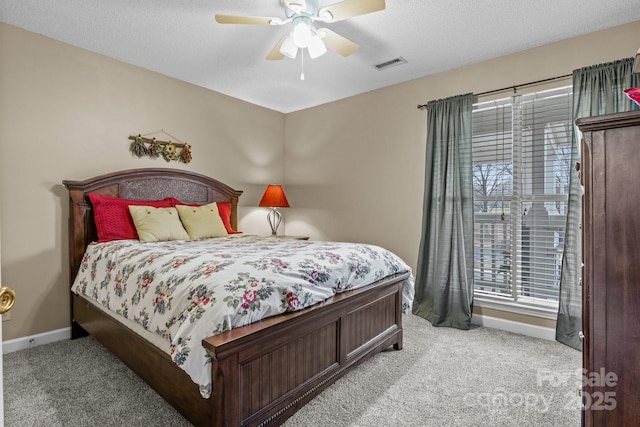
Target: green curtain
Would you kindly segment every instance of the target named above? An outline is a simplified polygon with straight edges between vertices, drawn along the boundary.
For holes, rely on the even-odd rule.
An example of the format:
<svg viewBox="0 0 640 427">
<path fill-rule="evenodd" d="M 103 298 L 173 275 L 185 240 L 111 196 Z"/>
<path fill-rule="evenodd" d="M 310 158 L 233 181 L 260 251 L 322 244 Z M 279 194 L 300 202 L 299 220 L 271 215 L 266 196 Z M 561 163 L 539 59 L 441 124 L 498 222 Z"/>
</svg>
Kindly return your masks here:
<svg viewBox="0 0 640 427">
<path fill-rule="evenodd" d="M 556 340 L 576 349 L 582 350 L 582 342 L 579 338 L 579 333 L 582 329 L 582 291 L 580 283 L 581 271 L 581 203 L 582 189 L 577 172 L 572 168 L 565 240 L 560 287 L 559 305 L 556 330 Z M 624 95 L 623 90 L 638 85 L 638 76 L 632 73 L 633 57 L 613 62 L 578 69 L 573 72 L 573 119 L 588 117 L 627 111 L 637 107 Z M 581 134 L 574 125 L 572 145 L 572 164 L 580 163 L 580 146 Z"/>
<path fill-rule="evenodd" d="M 472 314 L 473 292 L 473 190 L 471 121 L 473 100 L 472 93 L 426 103 L 428 111 L 424 196 L 422 230 L 415 284 L 415 295 L 412 312 L 428 320 L 435 326 L 445 326 L 468 330 Z"/>
</svg>

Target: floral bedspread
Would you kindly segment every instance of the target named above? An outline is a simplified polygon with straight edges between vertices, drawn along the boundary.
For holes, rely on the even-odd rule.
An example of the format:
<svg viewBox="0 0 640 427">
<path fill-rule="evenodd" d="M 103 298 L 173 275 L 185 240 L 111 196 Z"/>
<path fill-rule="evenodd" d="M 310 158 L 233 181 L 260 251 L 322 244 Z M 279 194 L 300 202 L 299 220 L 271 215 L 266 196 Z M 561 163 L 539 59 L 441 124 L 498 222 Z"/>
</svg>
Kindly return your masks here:
<svg viewBox="0 0 640 427">
<path fill-rule="evenodd" d="M 116 314 L 139 323 L 144 329 L 160 336 L 170 343 L 170 354 L 174 362 L 187 372 L 206 398 L 210 395 L 211 367 L 209 357 L 201 344 L 202 339 L 229 329 L 246 325 L 266 317 L 301 309 L 322 301 L 339 292 L 364 286 L 391 274 L 411 270 L 397 255 L 379 247 L 365 244 L 277 239 L 243 235 L 212 239 L 150 243 L 129 240 L 93 243 L 87 249 L 71 291 L 90 298 Z M 413 300 L 413 275 L 404 282 L 403 309 L 407 310 Z"/>
</svg>

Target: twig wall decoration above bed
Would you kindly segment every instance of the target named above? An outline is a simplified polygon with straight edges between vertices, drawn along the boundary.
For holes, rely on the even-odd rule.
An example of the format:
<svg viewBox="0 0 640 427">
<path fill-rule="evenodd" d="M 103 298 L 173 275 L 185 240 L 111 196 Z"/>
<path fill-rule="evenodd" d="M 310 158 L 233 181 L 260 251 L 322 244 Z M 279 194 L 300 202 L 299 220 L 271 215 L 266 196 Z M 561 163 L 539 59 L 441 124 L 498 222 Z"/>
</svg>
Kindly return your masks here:
<svg viewBox="0 0 640 427">
<path fill-rule="evenodd" d="M 179 161 L 183 163 L 188 163 L 192 160 L 191 146 L 187 143 L 179 139 L 163 130 L 150 133 L 144 135 L 130 136 L 127 138 L 133 141 L 130 145 L 130 151 L 138 157 L 148 156 L 152 158 L 156 158 L 162 156 L 167 163 L 172 160 Z M 149 136 L 157 133 L 161 133 L 169 136 L 179 142 L 173 142 L 172 140 L 164 141 L 156 139 L 155 137 L 149 138 Z"/>
</svg>

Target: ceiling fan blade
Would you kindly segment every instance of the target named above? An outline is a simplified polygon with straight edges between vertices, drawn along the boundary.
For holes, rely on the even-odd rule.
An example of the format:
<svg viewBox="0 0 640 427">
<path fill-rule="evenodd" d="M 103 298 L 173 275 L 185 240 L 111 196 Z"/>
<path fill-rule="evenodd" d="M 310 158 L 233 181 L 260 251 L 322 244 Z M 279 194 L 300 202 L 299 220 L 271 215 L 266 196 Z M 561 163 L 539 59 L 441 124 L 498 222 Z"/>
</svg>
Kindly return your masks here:
<svg viewBox="0 0 640 427">
<path fill-rule="evenodd" d="M 266 59 L 269 60 L 280 60 L 284 58 L 284 56 L 280 51 L 282 44 L 287 37 L 289 35 L 284 35 L 278 42 L 274 47 L 271 52 L 267 55 Z"/>
<path fill-rule="evenodd" d="M 268 17 L 241 16 L 224 15 L 220 15 L 216 14 L 215 19 L 218 23 L 225 24 L 243 24 L 266 25 L 270 25 L 274 19 L 278 21 L 278 18 Z"/>
<path fill-rule="evenodd" d="M 305 11 L 307 8 L 306 0 L 283 0 L 284 5 L 288 8 L 296 12 Z"/>
<path fill-rule="evenodd" d="M 320 9 L 318 15 L 323 18 L 326 16 L 325 22 L 335 22 L 357 16 L 386 9 L 385 0 L 343 0 L 343 1 Z"/>
<path fill-rule="evenodd" d="M 318 31 L 321 35 L 323 41 L 328 49 L 330 49 L 338 53 L 344 57 L 348 56 L 355 52 L 359 47 L 357 44 L 338 34 L 327 28 L 320 28 Z"/>
</svg>

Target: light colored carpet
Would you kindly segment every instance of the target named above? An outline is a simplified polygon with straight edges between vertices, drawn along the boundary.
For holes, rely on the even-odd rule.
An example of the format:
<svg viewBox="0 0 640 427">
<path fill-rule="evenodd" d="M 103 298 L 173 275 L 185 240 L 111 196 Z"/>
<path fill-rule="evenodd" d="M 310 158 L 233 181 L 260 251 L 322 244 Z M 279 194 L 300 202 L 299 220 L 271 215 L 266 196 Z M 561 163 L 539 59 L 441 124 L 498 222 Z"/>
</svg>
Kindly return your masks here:
<svg viewBox="0 0 640 427">
<path fill-rule="evenodd" d="M 286 422 L 286 427 L 305 426 L 533 426 L 576 427 L 580 425 L 578 396 L 581 353 L 561 344 L 482 327 L 466 331 L 432 327 L 429 322 L 412 315 L 404 315 L 404 348 L 400 351 L 388 350 L 372 358 L 335 383 Z M 78 340 L 59 342 L 4 355 L 5 426 L 186 426 L 190 424 L 91 337 Z"/>
<path fill-rule="evenodd" d="M 446 328 L 434 328 L 428 321 L 413 315 L 405 315 L 403 320 L 404 332 L 404 345 L 401 351 L 388 350 L 374 357 L 341 379 L 288 420 L 286 427 L 319 425 L 344 426 L 420 426 L 533 426 L 580 427 L 579 397 L 581 353 L 557 342 L 537 339 L 489 328 L 475 327 L 468 331 Z"/>
</svg>

